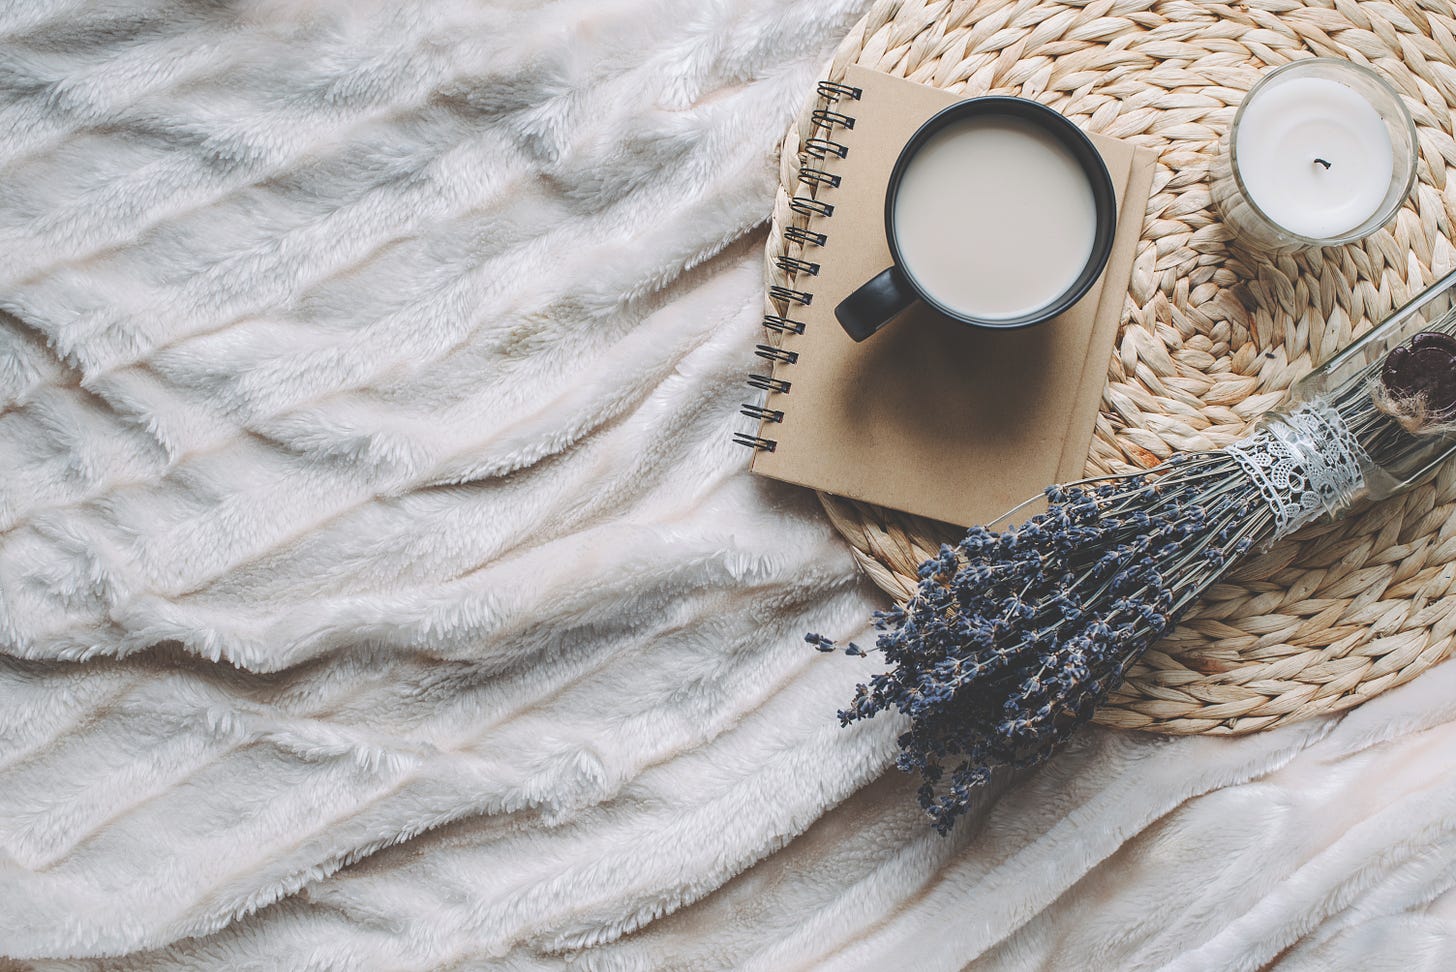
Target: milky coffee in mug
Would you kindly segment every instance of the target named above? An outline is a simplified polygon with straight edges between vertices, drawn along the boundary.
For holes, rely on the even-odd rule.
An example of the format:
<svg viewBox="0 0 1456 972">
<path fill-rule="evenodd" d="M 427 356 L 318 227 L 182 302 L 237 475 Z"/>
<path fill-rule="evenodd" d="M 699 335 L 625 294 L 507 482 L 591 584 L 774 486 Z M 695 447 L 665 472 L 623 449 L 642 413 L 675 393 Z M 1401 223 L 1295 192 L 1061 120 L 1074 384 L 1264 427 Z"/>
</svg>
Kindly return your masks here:
<svg viewBox="0 0 1456 972">
<path fill-rule="evenodd" d="M 1116 223 L 1115 199 L 1106 166 L 1090 141 L 1070 120 L 1038 103 L 1019 98 L 985 97 L 956 103 L 927 120 L 902 150 L 887 188 L 885 222 L 893 265 L 843 300 L 835 315 L 854 340 L 862 340 L 918 299 L 950 318 L 977 327 L 1019 328 L 1049 320 L 1073 305 L 1094 284 L 1109 256 Z"/>
</svg>

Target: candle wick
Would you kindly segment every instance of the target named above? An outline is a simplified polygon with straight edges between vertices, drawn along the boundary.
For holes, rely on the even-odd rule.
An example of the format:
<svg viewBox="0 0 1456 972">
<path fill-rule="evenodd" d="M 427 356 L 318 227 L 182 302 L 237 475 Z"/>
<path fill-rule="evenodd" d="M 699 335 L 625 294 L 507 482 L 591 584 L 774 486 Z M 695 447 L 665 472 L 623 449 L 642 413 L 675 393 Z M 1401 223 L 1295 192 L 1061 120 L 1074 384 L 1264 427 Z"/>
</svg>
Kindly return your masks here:
<svg viewBox="0 0 1456 972">
<path fill-rule="evenodd" d="M 1316 158 L 1314 161 L 1315 163 L 1323 166 L 1327 171 L 1333 166 L 1330 162 L 1320 158 Z"/>
</svg>

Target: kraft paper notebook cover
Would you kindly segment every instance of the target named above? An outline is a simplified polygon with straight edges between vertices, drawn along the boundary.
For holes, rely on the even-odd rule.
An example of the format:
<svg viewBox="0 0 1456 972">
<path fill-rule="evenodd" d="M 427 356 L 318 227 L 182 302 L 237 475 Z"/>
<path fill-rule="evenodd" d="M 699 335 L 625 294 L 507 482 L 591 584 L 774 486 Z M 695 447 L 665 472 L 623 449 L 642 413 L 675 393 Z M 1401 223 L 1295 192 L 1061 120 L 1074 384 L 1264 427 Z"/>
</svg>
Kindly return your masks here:
<svg viewBox="0 0 1456 972">
<path fill-rule="evenodd" d="M 988 523 L 1053 482 L 1081 478 L 1149 195 L 1155 155 L 1118 140 L 1090 135 L 1107 165 L 1118 200 L 1119 218 L 1113 249 L 1103 276 L 1076 306 L 1052 321 L 1024 330 L 1000 332 L 968 328 L 918 304 L 863 343 L 852 342 L 833 315 L 838 301 L 891 264 L 883 223 L 885 188 L 900 149 L 931 114 L 960 99 L 957 95 L 855 66 L 848 70 L 844 83 L 860 92 L 820 106 L 840 116 L 818 130 L 825 159 L 806 159 L 805 168 L 825 173 L 811 195 L 801 186 L 797 207 L 819 209 L 788 253 L 809 265 L 793 276 L 783 316 L 789 329 L 764 355 L 778 354 L 771 374 L 753 376 L 750 385 L 768 389 L 752 469 L 763 475 L 960 525 Z"/>
</svg>

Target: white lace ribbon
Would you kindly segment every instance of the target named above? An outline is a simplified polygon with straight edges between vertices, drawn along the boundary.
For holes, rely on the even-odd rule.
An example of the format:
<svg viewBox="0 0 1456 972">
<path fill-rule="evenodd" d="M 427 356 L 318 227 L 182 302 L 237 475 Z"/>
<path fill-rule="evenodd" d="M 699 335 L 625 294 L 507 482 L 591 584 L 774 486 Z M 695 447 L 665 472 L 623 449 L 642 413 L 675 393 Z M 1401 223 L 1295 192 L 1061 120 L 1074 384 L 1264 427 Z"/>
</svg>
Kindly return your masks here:
<svg viewBox="0 0 1456 972">
<path fill-rule="evenodd" d="M 1335 408 L 1321 401 L 1304 402 L 1287 414 L 1268 417 L 1256 433 L 1225 448 L 1255 484 L 1275 515 L 1275 540 L 1326 514 L 1337 515 L 1347 507 L 1364 484 L 1363 465 L 1369 461 L 1361 446 Z"/>
</svg>

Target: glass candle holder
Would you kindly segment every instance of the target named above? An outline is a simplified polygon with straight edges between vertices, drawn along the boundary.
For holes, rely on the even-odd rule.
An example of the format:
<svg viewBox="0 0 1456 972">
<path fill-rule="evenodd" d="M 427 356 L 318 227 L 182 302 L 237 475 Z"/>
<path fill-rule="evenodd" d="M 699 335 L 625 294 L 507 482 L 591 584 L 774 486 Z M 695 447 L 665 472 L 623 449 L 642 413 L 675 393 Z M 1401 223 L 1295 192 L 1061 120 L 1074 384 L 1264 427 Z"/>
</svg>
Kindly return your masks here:
<svg viewBox="0 0 1456 972">
<path fill-rule="evenodd" d="M 1419 146 L 1411 115 L 1397 92 L 1374 71 L 1343 59 L 1321 57 L 1294 61 L 1266 73 L 1245 96 L 1219 146 L 1212 178 L 1213 199 L 1224 221 L 1245 244 L 1259 251 L 1290 252 L 1351 242 L 1371 234 L 1389 222 L 1413 190 Z"/>
</svg>

